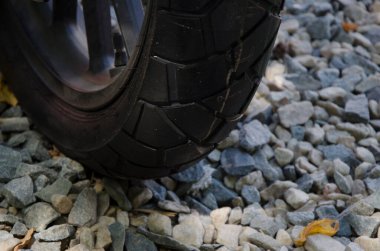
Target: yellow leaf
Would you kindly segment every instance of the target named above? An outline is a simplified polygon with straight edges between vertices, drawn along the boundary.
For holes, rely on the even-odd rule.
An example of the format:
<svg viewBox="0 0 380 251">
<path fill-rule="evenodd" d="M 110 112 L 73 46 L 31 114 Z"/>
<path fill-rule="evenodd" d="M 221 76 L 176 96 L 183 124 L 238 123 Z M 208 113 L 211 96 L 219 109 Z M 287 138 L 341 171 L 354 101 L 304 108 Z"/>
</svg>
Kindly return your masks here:
<svg viewBox="0 0 380 251">
<path fill-rule="evenodd" d="M 295 240 L 295 244 L 298 248 L 299 247 L 303 246 L 306 241 L 306 239 L 309 235 L 318 234 L 322 234 L 326 235 L 331 236 L 335 235 L 339 229 L 339 222 L 338 220 L 328 219 L 322 219 L 320 220 L 314 221 L 308 224 L 303 230 L 300 234 L 299 239 Z"/>
<path fill-rule="evenodd" d="M 358 24 L 353 23 L 343 22 L 342 24 L 342 28 L 347 32 L 356 31 L 358 28 L 359 27 Z"/>
<path fill-rule="evenodd" d="M 14 247 L 13 251 L 17 251 L 24 248 L 25 247 L 26 247 L 31 244 L 33 234 L 35 230 L 36 229 L 32 228 L 28 230 L 28 231 L 24 237 L 19 244 Z"/>
<path fill-rule="evenodd" d="M 4 83 L 1 74 L 0 75 L 0 102 L 3 102 L 8 104 L 12 106 L 16 106 L 18 102 L 15 96 L 14 95 L 6 85 Z"/>
</svg>

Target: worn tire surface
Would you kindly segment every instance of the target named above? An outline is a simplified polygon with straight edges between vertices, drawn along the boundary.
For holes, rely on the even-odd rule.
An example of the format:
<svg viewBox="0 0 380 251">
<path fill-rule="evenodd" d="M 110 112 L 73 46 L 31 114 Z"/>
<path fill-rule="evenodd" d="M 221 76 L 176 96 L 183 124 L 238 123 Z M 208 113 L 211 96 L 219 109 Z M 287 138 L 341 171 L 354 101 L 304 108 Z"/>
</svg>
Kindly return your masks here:
<svg viewBox="0 0 380 251">
<path fill-rule="evenodd" d="M 105 175 L 121 178 L 129 177 L 142 178 L 149 178 L 169 175 L 185 168 L 212 150 L 219 141 L 226 137 L 240 118 L 255 93 L 268 61 L 280 23 L 279 13 L 283 4 L 282 0 L 160 0 L 153 2 L 148 29 L 133 77 L 122 92 L 111 104 L 96 111 L 79 111 L 55 97 L 49 91 L 17 47 L 14 41 L 16 35 L 10 29 L 11 25 L 4 6 L 0 6 L 0 46 L 1 50 L 0 67 L 9 81 L 25 110 L 35 123 L 63 152 L 96 171 Z"/>
</svg>

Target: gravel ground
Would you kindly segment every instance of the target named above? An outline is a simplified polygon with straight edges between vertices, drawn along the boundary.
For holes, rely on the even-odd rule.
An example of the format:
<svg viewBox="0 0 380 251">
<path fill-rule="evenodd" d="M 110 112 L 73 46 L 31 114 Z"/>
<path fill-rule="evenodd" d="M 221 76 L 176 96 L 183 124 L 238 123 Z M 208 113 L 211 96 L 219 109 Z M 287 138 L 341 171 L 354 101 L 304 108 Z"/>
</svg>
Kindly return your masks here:
<svg viewBox="0 0 380 251">
<path fill-rule="evenodd" d="M 11 250 L 29 230 L 34 227 L 33 242 L 23 250 L 43 251 L 69 250 L 74 251 L 98 250 L 131 251 L 180 250 L 257 251 L 261 250 L 354 251 L 380 251 L 380 165 L 376 165 L 380 158 L 380 25 L 380 2 L 369 0 L 338 0 L 334 1 L 287 0 L 282 25 L 271 61 L 262 84 L 242 121 L 209 157 L 182 173 L 155 180 L 120 182 L 87 173 L 79 163 L 56 153 L 52 145 L 38 133 L 19 107 L 0 106 L 0 251 Z M 340 222 L 340 229 L 336 236 L 315 235 L 308 237 L 304 247 L 295 248 L 294 243 L 305 225 L 317 218 L 338 218 Z"/>
</svg>

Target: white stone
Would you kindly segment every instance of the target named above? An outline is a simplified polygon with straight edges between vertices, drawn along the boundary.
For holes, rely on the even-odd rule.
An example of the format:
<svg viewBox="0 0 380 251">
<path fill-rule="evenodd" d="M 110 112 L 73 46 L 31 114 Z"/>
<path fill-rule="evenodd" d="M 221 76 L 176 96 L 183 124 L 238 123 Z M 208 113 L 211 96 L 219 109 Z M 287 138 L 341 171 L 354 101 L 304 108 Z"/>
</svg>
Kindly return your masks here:
<svg viewBox="0 0 380 251">
<path fill-rule="evenodd" d="M 229 215 L 231 211 L 231 208 L 229 207 L 224 207 L 220 208 L 213 210 L 210 214 L 212 221 L 215 227 L 218 228 L 218 226 L 226 223 L 228 219 Z"/>
<path fill-rule="evenodd" d="M 320 234 L 315 234 L 317 235 L 312 235 L 308 237 L 306 241 L 305 246 L 306 251 L 333 251 L 331 250 L 338 251 L 343 251 L 345 250 L 345 246 L 343 244 L 329 236 Z"/>
<path fill-rule="evenodd" d="M 238 225 L 228 224 L 223 224 L 218 227 L 217 231 L 216 242 L 220 244 L 224 245 L 230 248 L 235 249 L 238 247 L 239 243 L 239 236 L 242 230 L 242 226 Z"/>
<path fill-rule="evenodd" d="M 291 246 L 293 245 L 293 241 L 291 237 L 288 232 L 283 229 L 281 229 L 277 232 L 276 239 L 276 240 L 280 242 L 282 245 L 287 246 Z"/>
<path fill-rule="evenodd" d="M 285 192 L 284 197 L 286 202 L 294 208 L 297 209 L 304 205 L 309 199 L 309 195 L 304 192 L 301 190 L 294 188 L 290 188 Z"/>
<path fill-rule="evenodd" d="M 198 216 L 192 215 L 188 215 L 190 216 L 186 216 L 186 218 L 182 220 L 180 224 L 174 226 L 173 231 L 173 238 L 180 242 L 185 244 L 194 246 L 199 248 L 202 244 L 203 242 L 204 232 L 205 232 L 202 224 Z"/>
<path fill-rule="evenodd" d="M 366 251 L 379 251 L 380 249 L 380 239 L 378 238 L 372 238 L 365 236 L 361 236 L 357 238 L 356 238 L 354 242 L 358 244 L 359 244 L 360 247 Z"/>
</svg>

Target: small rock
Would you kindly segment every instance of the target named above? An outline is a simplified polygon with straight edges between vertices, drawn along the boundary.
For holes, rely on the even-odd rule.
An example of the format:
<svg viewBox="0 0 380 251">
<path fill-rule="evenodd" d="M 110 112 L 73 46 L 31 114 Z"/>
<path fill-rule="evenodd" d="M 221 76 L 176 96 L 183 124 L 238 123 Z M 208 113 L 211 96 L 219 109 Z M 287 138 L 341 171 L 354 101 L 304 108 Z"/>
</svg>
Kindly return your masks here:
<svg viewBox="0 0 380 251">
<path fill-rule="evenodd" d="M 345 163 L 339 159 L 335 159 L 333 162 L 334 166 L 334 170 L 340 173 L 345 176 L 346 174 L 347 176 L 350 172 L 350 167 Z"/>
<path fill-rule="evenodd" d="M 130 202 L 119 183 L 115 180 L 107 178 L 104 178 L 103 181 L 104 187 L 107 192 L 110 196 L 113 199 L 117 202 L 120 208 L 126 211 L 132 210 L 132 206 Z"/>
<path fill-rule="evenodd" d="M 353 242 L 349 243 L 346 247 L 345 251 L 365 251 L 356 243 Z"/>
<path fill-rule="evenodd" d="M 80 226 L 90 226 L 96 222 L 97 216 L 97 199 L 95 190 L 90 188 L 85 188 L 79 195 L 75 202 L 73 207 L 68 217 L 68 223 L 73 225 Z"/>
<path fill-rule="evenodd" d="M 241 176 L 246 175 L 253 171 L 255 167 L 254 164 L 254 160 L 251 155 L 238 149 L 239 148 L 228 148 L 223 151 L 221 157 L 221 166 L 226 173 L 230 175 L 237 176 Z"/>
<path fill-rule="evenodd" d="M 288 232 L 283 229 L 281 229 L 277 232 L 276 236 L 276 240 L 280 242 L 282 244 L 280 245 L 287 246 L 291 246 L 293 245 L 293 241 L 291 237 Z"/>
<path fill-rule="evenodd" d="M 285 148 L 280 147 L 276 148 L 274 152 L 275 154 L 275 158 L 277 162 L 280 166 L 284 166 L 290 163 L 293 159 L 294 155 L 293 151 L 290 150 L 286 148 Z"/>
<path fill-rule="evenodd" d="M 198 181 L 205 173 L 203 166 L 203 162 L 201 161 L 195 165 L 181 172 L 175 174 L 170 176 L 175 180 L 181 182 L 190 183 Z"/>
<path fill-rule="evenodd" d="M 242 211 L 241 207 L 236 207 L 232 209 L 229 216 L 228 221 L 229 224 L 240 224 L 242 217 L 243 212 Z"/>
<path fill-rule="evenodd" d="M 307 238 L 305 246 L 306 251 L 332 251 L 330 250 L 339 251 L 343 251 L 345 250 L 345 246 L 338 241 L 329 236 L 320 234 L 315 234 L 317 235 L 311 235 Z"/>
<path fill-rule="evenodd" d="M 266 144 L 270 142 L 271 133 L 266 126 L 265 126 L 260 122 L 257 120 L 253 120 L 253 121 L 249 123 L 244 125 L 240 132 L 240 145 L 245 149 L 248 151 L 252 151 L 256 149 L 256 147 L 258 147 Z"/>
<path fill-rule="evenodd" d="M 369 121 L 370 117 L 369 112 L 368 101 L 367 97 L 363 94 L 352 97 L 346 102 L 345 109 L 345 116 L 346 120 L 350 122 L 357 123 L 363 122 L 365 123 Z"/>
<path fill-rule="evenodd" d="M 291 104 L 280 107 L 278 110 L 279 117 L 282 124 L 284 126 L 288 128 L 295 125 L 298 125 L 306 123 L 309 120 L 313 113 L 313 108 L 312 104 L 308 101 L 304 101 L 302 102 L 295 102 Z"/>
<path fill-rule="evenodd" d="M 216 242 L 225 246 L 232 249 L 236 249 L 238 247 L 239 243 L 239 236 L 242 229 L 242 226 L 229 224 L 221 224 L 217 229 Z"/>
<path fill-rule="evenodd" d="M 310 23 L 307 27 L 307 30 L 311 37 L 313 39 L 317 40 L 330 39 L 331 35 L 331 28 L 330 26 L 331 20 L 328 15 L 324 17 L 322 17 L 318 18 L 311 22 Z"/>
<path fill-rule="evenodd" d="M 172 232 L 172 228 L 171 221 L 169 217 L 161 214 L 155 213 L 149 215 L 147 225 L 150 231 L 157 234 L 166 235 L 171 236 Z"/>
<path fill-rule="evenodd" d="M 108 226 L 108 228 L 111 234 L 112 243 L 111 246 L 112 246 L 111 249 L 113 251 L 123 251 L 123 249 L 125 242 L 125 228 L 123 224 L 116 222 L 112 224 Z"/>
<path fill-rule="evenodd" d="M 77 244 L 77 245 L 70 247 L 72 248 L 67 249 L 67 251 L 91 251 L 89 248 L 82 244 Z"/>
<path fill-rule="evenodd" d="M 314 213 L 312 212 L 306 212 L 301 211 L 297 212 L 287 212 L 287 217 L 290 223 L 294 225 L 298 225 L 305 226 L 309 223 L 315 219 Z"/>
<path fill-rule="evenodd" d="M 11 232 L 10 233 L 17 237 L 24 237 L 28 230 L 26 226 L 24 226 L 26 225 L 18 221 L 13 225 Z"/>
<path fill-rule="evenodd" d="M 232 201 L 233 199 L 237 197 L 237 194 L 233 191 L 227 188 L 219 181 L 215 179 L 212 179 L 212 181 L 211 185 L 207 188 L 205 192 L 209 192 L 213 194 L 215 197 L 219 205 L 223 205 L 228 203 Z"/>
<path fill-rule="evenodd" d="M 223 207 L 213 210 L 210 214 L 211 220 L 215 227 L 217 227 L 226 223 L 228 219 L 229 215 L 231 211 L 231 208 L 229 207 Z"/>
<path fill-rule="evenodd" d="M 241 191 L 242 187 L 245 185 L 250 185 L 254 186 L 258 189 L 260 190 L 264 188 L 266 185 L 266 184 L 261 171 L 254 171 L 247 175 L 238 179 L 236 183 L 235 184 L 235 190 L 237 191 Z"/>
<path fill-rule="evenodd" d="M 276 251 L 278 249 L 282 246 L 280 242 L 273 238 L 267 235 L 260 233 L 252 233 L 248 238 L 249 242 L 250 242 L 266 250 Z"/>
<path fill-rule="evenodd" d="M 25 223 L 28 228 L 35 228 L 37 232 L 39 232 L 43 230 L 52 222 L 57 219 L 60 215 L 60 214 L 55 211 L 50 205 L 44 202 L 38 202 L 25 209 L 24 214 L 24 219 Z"/>
<path fill-rule="evenodd" d="M 190 213 L 190 211 L 189 207 L 180 204 L 176 202 L 167 200 L 163 200 L 158 202 L 158 207 L 165 210 L 180 213 Z"/>
<path fill-rule="evenodd" d="M 190 215 L 189 217 L 184 220 L 179 224 L 173 227 L 173 238 L 180 242 L 185 244 L 187 245 L 191 245 L 199 248 L 202 245 L 203 241 L 204 229 L 202 224 L 199 218 L 195 216 Z"/>
<path fill-rule="evenodd" d="M 79 229 L 79 239 L 81 244 L 85 246 L 89 249 L 91 250 L 94 249 L 95 245 L 94 235 L 93 231 L 89 228 L 85 227 L 83 227 Z"/>
<path fill-rule="evenodd" d="M 23 208 L 27 206 L 35 201 L 35 198 L 33 194 L 33 183 L 32 179 L 28 176 L 23 177 L 12 180 L 5 185 L 0 189 L 1 193 L 6 199 L 9 204 L 17 208 Z"/>
<path fill-rule="evenodd" d="M 47 229 L 42 231 L 39 233 L 34 235 L 34 236 L 37 240 L 48 241 L 50 242 L 55 241 L 60 241 L 70 237 L 75 233 L 75 230 L 73 226 L 66 224 L 62 224 L 60 225 L 55 225 Z"/>
<path fill-rule="evenodd" d="M 358 244 L 363 250 L 368 251 L 376 251 L 380 250 L 380 239 L 378 238 L 370 238 L 366 236 L 361 236 L 357 238 L 356 238 L 354 242 Z"/>
<path fill-rule="evenodd" d="M 108 226 L 103 225 L 99 227 L 97 232 L 96 233 L 96 239 L 95 248 L 102 248 L 106 249 L 107 248 L 111 245 L 112 241 L 111 234 L 108 228 Z"/>
<path fill-rule="evenodd" d="M 294 188 L 290 188 L 285 192 L 284 197 L 287 203 L 291 205 L 293 208 L 297 209 L 304 205 L 309 199 L 309 195 L 302 191 Z"/>
<path fill-rule="evenodd" d="M 356 154 L 359 159 L 365 162 L 366 162 L 370 163 L 375 164 L 376 162 L 374 155 L 366 148 L 362 147 L 357 147 L 356 150 Z"/>
<path fill-rule="evenodd" d="M 244 185 L 241 191 L 241 196 L 243 197 L 247 204 L 251 204 L 253 203 L 260 202 L 260 194 L 256 187 L 254 186 L 250 186 Z"/>
<path fill-rule="evenodd" d="M 372 217 L 360 215 L 350 214 L 348 217 L 348 221 L 356 233 L 360 236 L 366 236 L 371 237 L 371 236 L 378 227 L 380 223 L 380 220 Z"/>
<path fill-rule="evenodd" d="M 71 199 L 67 196 L 59 194 L 53 194 L 51 197 L 51 202 L 55 210 L 61 214 L 68 214 L 71 210 L 73 206 L 73 203 Z"/>
<path fill-rule="evenodd" d="M 61 251 L 61 242 L 45 242 L 35 241 L 31 247 L 31 250 L 36 251 Z"/>
<path fill-rule="evenodd" d="M 307 128 L 305 132 L 306 140 L 310 142 L 311 144 L 316 145 L 322 143 L 324 139 L 325 135 L 325 133 L 323 129 L 318 126 L 317 127 Z"/>
<path fill-rule="evenodd" d="M 16 245 L 20 243 L 20 239 L 14 238 L 13 237 L 3 240 L 0 241 L 0 250 L 5 251 L 10 251 L 14 250 L 14 248 Z"/>
<path fill-rule="evenodd" d="M 35 192 L 36 197 L 37 197 L 45 201 L 50 203 L 52 195 L 58 194 L 63 195 L 67 195 L 69 192 L 72 186 L 72 183 L 68 180 L 64 178 L 58 178 L 54 183 L 50 185 L 45 187 L 36 193 Z"/>
<path fill-rule="evenodd" d="M 344 176 L 340 173 L 336 171 L 334 173 L 334 179 L 336 184 L 340 190 L 342 192 L 346 194 L 350 194 L 352 190 L 352 186 L 353 182 L 352 177 L 349 175 Z"/>
<path fill-rule="evenodd" d="M 354 153 L 348 148 L 344 146 L 339 144 L 339 145 L 318 146 L 318 149 L 323 152 L 325 158 L 332 161 L 337 158 L 341 160 L 350 166 L 355 167 L 359 164 L 360 164 L 358 160 L 355 157 Z"/>
<path fill-rule="evenodd" d="M 139 233 L 135 233 L 131 230 L 127 230 L 126 235 L 125 241 L 125 245 L 124 246 L 126 250 L 131 251 L 137 251 L 141 250 L 152 251 L 157 251 L 157 248 L 152 241 L 147 238 L 143 235 Z"/>
<path fill-rule="evenodd" d="M 153 194 L 151 190 L 147 188 L 142 188 L 138 194 L 132 199 L 132 202 L 133 208 L 139 208 L 143 205 L 150 201 L 153 197 Z"/>
<path fill-rule="evenodd" d="M 126 229 L 129 227 L 129 217 L 127 212 L 121 210 L 117 210 L 116 218 L 117 222 L 121 223 Z"/>
<path fill-rule="evenodd" d="M 275 218 L 269 217 L 264 214 L 261 214 L 256 212 L 253 216 L 251 221 L 250 223 L 250 227 L 251 227 L 258 230 L 258 231 L 262 232 L 271 236 L 274 236 L 281 227 L 281 225 L 277 222 Z"/>
<path fill-rule="evenodd" d="M 294 183 L 289 181 L 275 181 L 274 183 L 260 192 L 261 198 L 267 201 L 269 201 L 269 200 L 281 197 L 286 190 L 293 187 L 293 188 L 297 187 L 297 184 Z"/>
<path fill-rule="evenodd" d="M 22 157 L 20 153 L 16 151 L 11 148 L 0 145 L 0 182 L 7 182 L 11 180 L 14 177 L 17 166 L 21 163 L 22 159 Z"/>
</svg>

